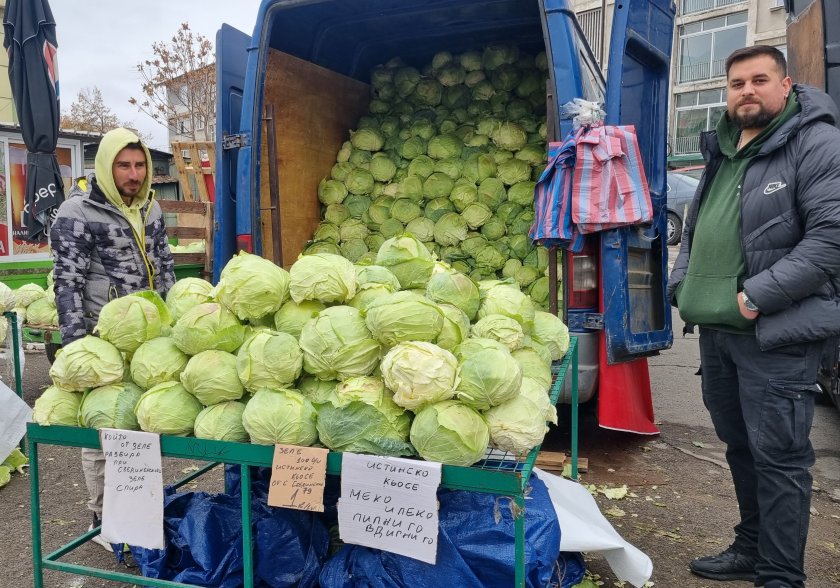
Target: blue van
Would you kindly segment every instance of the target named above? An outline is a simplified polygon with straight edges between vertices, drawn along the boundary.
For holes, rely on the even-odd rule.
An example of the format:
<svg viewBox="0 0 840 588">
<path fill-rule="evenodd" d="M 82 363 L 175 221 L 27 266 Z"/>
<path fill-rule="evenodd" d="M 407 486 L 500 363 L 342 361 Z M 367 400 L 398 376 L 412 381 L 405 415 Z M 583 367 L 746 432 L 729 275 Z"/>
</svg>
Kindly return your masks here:
<svg viewBox="0 0 840 588">
<path fill-rule="evenodd" d="M 496 44 L 514 44 L 534 55 L 545 50 L 548 62 L 548 141 L 560 141 L 571 129 L 571 121 L 561 117 L 561 106 L 577 97 L 604 104 L 607 124 L 632 124 L 636 127 L 655 212 L 653 225 L 614 230 L 590 236 L 581 255 L 563 253 L 562 304 L 558 311 L 579 339 L 579 387 L 582 402 L 598 392 L 599 332 L 604 330 L 606 361 L 616 363 L 654 354 L 672 344 L 671 313 L 664 293 L 667 278 L 666 183 L 666 147 L 669 71 L 675 10 L 672 0 L 623 0 L 615 3 L 607 80 L 593 56 L 568 0 L 263 0 L 251 37 L 224 24 L 217 37 L 217 187 L 214 250 L 214 282 L 225 264 L 239 249 L 256 253 L 289 268 L 321 220 L 317 184 L 330 173 L 337 152 L 369 105 L 369 75 L 372 67 L 397 57 L 410 64 L 425 64 L 440 51 L 461 52 Z"/>
</svg>

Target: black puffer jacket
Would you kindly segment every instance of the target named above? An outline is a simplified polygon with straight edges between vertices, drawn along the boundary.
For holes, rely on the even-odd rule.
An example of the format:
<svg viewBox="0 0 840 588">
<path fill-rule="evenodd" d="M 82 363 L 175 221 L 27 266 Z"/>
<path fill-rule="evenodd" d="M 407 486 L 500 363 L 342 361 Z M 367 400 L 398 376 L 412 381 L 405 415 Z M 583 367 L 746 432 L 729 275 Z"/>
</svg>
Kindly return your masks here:
<svg viewBox="0 0 840 588">
<path fill-rule="evenodd" d="M 810 86 L 794 85 L 802 111 L 777 129 L 765 142 L 746 170 L 741 190 L 741 239 L 746 267 L 744 288 L 761 311 L 756 324 L 756 334 L 760 348 L 765 350 L 793 343 L 823 340 L 840 334 L 840 131 L 833 126 L 839 114 L 830 96 Z M 683 240 L 668 283 L 668 298 L 675 304 L 675 293 L 687 270 L 695 223 L 704 191 L 724 159 L 712 130 L 701 137 L 701 148 L 707 165 L 685 220 Z"/>
</svg>

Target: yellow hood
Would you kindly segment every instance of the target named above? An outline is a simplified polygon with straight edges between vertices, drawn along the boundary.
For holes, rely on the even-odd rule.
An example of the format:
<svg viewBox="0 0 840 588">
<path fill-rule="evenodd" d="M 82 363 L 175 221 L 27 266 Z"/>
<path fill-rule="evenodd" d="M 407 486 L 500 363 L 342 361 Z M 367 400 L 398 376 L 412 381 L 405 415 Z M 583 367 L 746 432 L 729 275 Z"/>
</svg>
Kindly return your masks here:
<svg viewBox="0 0 840 588">
<path fill-rule="evenodd" d="M 125 205 L 114 182 L 112 169 L 114 161 L 118 153 L 129 144 L 140 142 L 140 138 L 130 130 L 123 128 L 118 128 L 110 131 L 104 135 L 100 143 L 95 160 L 95 172 L 97 184 L 109 201 L 124 213 L 138 232 L 142 232 L 138 225 L 142 226 L 139 212 L 149 199 L 153 167 L 150 154 L 146 146 L 142 145 L 146 160 L 147 173 L 140 191 L 129 207 Z"/>
</svg>

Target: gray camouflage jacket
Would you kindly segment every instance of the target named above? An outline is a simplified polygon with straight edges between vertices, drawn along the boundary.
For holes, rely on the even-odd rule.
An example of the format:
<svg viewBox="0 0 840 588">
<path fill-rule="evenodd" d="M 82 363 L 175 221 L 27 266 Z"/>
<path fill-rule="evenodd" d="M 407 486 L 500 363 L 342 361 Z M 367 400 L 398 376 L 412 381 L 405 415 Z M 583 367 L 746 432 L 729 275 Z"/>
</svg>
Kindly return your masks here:
<svg viewBox="0 0 840 588">
<path fill-rule="evenodd" d="M 129 222 L 117 208 L 108 201 L 94 181 L 90 193 L 79 195 L 62 203 L 50 231 L 51 248 L 53 253 L 56 302 L 63 345 L 69 343 L 90 333 L 97 322 L 100 310 L 109 300 L 135 292 L 150 289 L 150 284 L 164 297 L 175 281 L 173 258 L 169 248 L 164 221 L 159 205 L 151 197 L 142 212 L 145 223 L 145 251 L 141 251 Z"/>
</svg>

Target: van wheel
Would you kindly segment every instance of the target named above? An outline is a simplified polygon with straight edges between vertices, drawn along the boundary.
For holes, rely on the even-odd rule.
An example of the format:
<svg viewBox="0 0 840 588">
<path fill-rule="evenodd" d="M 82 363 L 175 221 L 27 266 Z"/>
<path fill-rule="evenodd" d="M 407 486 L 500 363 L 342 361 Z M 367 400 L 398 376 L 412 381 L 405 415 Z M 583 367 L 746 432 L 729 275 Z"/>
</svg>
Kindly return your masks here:
<svg viewBox="0 0 840 588">
<path fill-rule="evenodd" d="M 682 228 L 682 223 L 679 217 L 674 212 L 668 212 L 666 224 L 667 230 L 667 244 L 671 246 L 679 244 L 681 240 Z"/>
<path fill-rule="evenodd" d="M 52 364 L 54 363 L 56 357 L 57 351 L 61 348 L 61 344 L 51 343 L 45 343 L 45 350 L 48 361 Z"/>
</svg>

